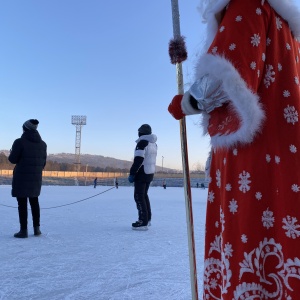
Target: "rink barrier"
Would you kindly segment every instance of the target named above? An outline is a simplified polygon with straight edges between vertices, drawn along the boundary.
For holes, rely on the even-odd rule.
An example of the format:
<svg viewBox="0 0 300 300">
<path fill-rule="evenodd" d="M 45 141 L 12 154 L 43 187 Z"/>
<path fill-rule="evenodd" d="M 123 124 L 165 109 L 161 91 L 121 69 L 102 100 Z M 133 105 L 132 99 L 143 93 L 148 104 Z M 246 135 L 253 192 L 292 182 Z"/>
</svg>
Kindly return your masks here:
<svg viewBox="0 0 300 300">
<path fill-rule="evenodd" d="M 118 180 L 119 187 L 124 186 L 132 186 L 134 185 L 128 182 L 128 177 L 129 173 L 115 172 L 75 172 L 53 171 L 43 171 L 43 186 L 53 185 L 68 186 L 94 186 L 94 178 L 98 177 L 97 178 L 97 186 L 115 186 L 116 180 Z M 151 183 L 151 186 L 156 187 L 163 186 L 163 181 L 165 181 L 168 187 L 183 187 L 183 173 L 162 173 L 158 172 L 154 174 L 154 179 Z M 206 189 L 208 186 L 208 181 L 206 181 L 203 174 L 191 173 L 190 180 L 192 189 L 193 188 L 201 187 L 203 183 Z M 0 170 L 0 185 L 11 185 L 12 181 L 13 170 Z"/>
<path fill-rule="evenodd" d="M 109 178 L 124 177 L 128 176 L 128 173 L 122 172 L 80 172 L 60 171 L 43 171 L 42 174 L 43 177 L 63 177 L 67 178 L 69 177 L 71 178 L 76 177 L 103 178 Z M 0 176 L 12 176 L 13 174 L 13 170 L 0 170 Z"/>
</svg>

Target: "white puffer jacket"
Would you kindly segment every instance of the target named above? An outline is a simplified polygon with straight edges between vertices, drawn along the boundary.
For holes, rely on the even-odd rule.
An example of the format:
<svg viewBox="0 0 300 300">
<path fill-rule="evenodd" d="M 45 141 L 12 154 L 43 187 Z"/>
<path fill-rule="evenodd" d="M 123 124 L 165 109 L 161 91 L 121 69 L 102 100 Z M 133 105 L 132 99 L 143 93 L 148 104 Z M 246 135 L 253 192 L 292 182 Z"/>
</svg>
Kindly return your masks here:
<svg viewBox="0 0 300 300">
<path fill-rule="evenodd" d="M 156 146 L 157 137 L 154 133 L 149 135 L 143 135 L 137 140 L 136 141 L 137 145 L 134 153 L 134 157 L 135 157 L 139 156 L 144 158 L 142 165 L 143 167 L 144 165 L 144 170 L 145 174 L 153 174 L 155 173 L 155 169 L 157 152 L 157 144 Z M 147 141 L 148 145 L 144 147 L 139 145 L 143 145 L 145 143 L 139 143 L 142 141 Z"/>
</svg>

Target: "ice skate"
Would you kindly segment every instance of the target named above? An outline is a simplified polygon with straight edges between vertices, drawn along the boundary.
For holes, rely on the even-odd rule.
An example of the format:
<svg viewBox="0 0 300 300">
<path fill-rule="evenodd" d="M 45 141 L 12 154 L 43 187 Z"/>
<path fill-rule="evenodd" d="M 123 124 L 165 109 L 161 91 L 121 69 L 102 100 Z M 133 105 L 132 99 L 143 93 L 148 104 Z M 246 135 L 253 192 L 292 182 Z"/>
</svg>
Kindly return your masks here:
<svg viewBox="0 0 300 300">
<path fill-rule="evenodd" d="M 144 231 L 148 230 L 148 226 L 141 220 L 139 220 L 134 223 L 132 223 L 132 229 L 135 230 Z"/>
</svg>

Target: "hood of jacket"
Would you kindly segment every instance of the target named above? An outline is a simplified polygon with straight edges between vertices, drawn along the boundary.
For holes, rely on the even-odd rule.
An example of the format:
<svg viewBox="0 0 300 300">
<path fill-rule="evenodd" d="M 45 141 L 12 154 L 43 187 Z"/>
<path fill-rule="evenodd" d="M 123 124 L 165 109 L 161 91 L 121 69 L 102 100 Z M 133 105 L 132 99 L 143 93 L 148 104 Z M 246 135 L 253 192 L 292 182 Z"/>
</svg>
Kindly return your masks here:
<svg viewBox="0 0 300 300">
<path fill-rule="evenodd" d="M 23 133 L 21 137 L 22 138 L 23 138 L 30 141 L 31 142 L 38 143 L 42 141 L 40 140 L 42 140 L 40 135 L 38 131 L 36 130 L 30 130 L 23 132 Z"/>
<path fill-rule="evenodd" d="M 137 143 L 142 140 L 145 140 L 151 143 L 155 143 L 157 140 L 157 136 L 154 134 L 150 134 L 148 135 L 143 135 L 139 137 L 136 141 L 136 143 Z"/>
</svg>

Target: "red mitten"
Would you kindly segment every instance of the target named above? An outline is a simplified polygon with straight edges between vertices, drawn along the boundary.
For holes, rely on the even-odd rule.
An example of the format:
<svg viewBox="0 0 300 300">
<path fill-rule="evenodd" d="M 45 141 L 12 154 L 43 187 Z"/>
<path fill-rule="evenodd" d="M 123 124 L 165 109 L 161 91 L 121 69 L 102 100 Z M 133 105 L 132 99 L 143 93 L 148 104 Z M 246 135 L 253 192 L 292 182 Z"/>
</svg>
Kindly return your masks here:
<svg viewBox="0 0 300 300">
<path fill-rule="evenodd" d="M 185 115 L 182 111 L 181 107 L 181 103 L 182 101 L 183 95 L 176 95 L 172 100 L 168 107 L 168 110 L 171 115 L 177 120 L 178 120 L 182 119 Z"/>
</svg>

